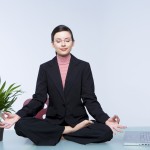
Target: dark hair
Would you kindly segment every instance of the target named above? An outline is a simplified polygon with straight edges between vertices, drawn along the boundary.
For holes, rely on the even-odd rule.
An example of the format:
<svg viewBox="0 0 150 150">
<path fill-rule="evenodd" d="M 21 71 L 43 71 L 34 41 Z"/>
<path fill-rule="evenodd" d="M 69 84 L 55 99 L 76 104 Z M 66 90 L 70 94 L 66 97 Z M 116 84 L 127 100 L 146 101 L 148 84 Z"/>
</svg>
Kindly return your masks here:
<svg viewBox="0 0 150 150">
<path fill-rule="evenodd" d="M 60 25 L 56 27 L 55 27 L 51 34 L 51 41 L 54 42 L 54 35 L 58 32 L 64 31 L 68 31 L 71 35 L 72 41 L 74 41 L 74 39 L 73 34 L 70 28 L 64 25 Z"/>
</svg>

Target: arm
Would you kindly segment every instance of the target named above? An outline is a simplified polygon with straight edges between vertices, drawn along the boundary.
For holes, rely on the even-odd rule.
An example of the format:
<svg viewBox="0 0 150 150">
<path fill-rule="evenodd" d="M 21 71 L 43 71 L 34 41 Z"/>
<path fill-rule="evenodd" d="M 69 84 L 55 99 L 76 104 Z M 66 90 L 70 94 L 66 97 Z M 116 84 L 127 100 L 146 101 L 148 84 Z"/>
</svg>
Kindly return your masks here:
<svg viewBox="0 0 150 150">
<path fill-rule="evenodd" d="M 122 132 L 122 129 L 126 128 L 126 126 L 120 125 L 119 126 L 120 118 L 116 115 L 115 115 L 112 117 L 110 117 L 105 113 L 97 100 L 97 98 L 94 92 L 94 83 L 91 70 L 90 67 L 89 63 L 85 68 L 83 75 L 82 88 L 82 98 L 85 105 L 91 116 L 93 116 L 97 122 L 101 122 L 104 123 L 111 128 L 111 129 L 114 133 L 118 132 Z"/>
<path fill-rule="evenodd" d="M 90 66 L 88 63 L 86 63 L 83 71 L 82 78 L 82 92 L 81 94 L 83 102 L 91 116 L 98 122 L 105 123 L 105 122 L 109 117 L 103 110 L 99 102 L 97 100 L 97 96 L 96 98 L 95 91 L 94 82 Z"/>
<path fill-rule="evenodd" d="M 30 116 L 35 116 L 39 110 L 40 111 L 43 107 L 45 102 L 46 102 L 47 98 L 47 83 L 46 74 L 43 66 L 41 65 L 39 69 L 39 71 L 37 79 L 35 94 L 33 96 L 32 100 L 20 110 L 16 113 L 17 115 L 21 117 Z"/>
<path fill-rule="evenodd" d="M 47 99 L 47 86 L 45 70 L 44 71 L 43 66 L 40 66 L 40 67 L 37 80 L 36 86 L 36 90 L 32 100 L 15 114 L 12 114 L 8 112 L 4 112 L 3 115 L 4 122 L 0 122 L 0 127 L 5 128 L 9 128 L 13 125 L 22 117 L 29 116 L 33 116 L 37 114 L 37 112 L 43 108 L 44 104 Z"/>
</svg>

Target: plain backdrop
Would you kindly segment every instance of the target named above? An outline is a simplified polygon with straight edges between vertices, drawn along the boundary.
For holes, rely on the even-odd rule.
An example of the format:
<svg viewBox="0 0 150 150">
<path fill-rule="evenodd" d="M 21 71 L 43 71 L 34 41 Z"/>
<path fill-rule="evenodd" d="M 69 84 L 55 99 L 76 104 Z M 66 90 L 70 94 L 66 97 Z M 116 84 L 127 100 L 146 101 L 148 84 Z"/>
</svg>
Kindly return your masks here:
<svg viewBox="0 0 150 150">
<path fill-rule="evenodd" d="M 51 32 L 57 25 L 64 24 L 71 28 L 74 34 L 75 41 L 75 45 L 71 53 L 78 58 L 89 62 L 91 66 L 95 84 L 95 92 L 103 110 L 111 116 L 118 114 L 121 119 L 121 124 L 129 126 L 150 126 L 150 111 L 149 107 L 150 103 L 150 0 L 77 0 L 73 1 L 67 0 L 0 0 L 0 76 L 3 81 L 7 81 L 7 84 L 15 83 L 21 85 L 21 89 L 25 92 L 20 96 L 19 96 L 13 107 L 15 111 L 21 108 L 25 99 L 31 98 L 35 91 L 35 87 L 39 68 L 39 65 L 51 59 L 55 56 L 55 51 L 51 45 Z"/>
</svg>

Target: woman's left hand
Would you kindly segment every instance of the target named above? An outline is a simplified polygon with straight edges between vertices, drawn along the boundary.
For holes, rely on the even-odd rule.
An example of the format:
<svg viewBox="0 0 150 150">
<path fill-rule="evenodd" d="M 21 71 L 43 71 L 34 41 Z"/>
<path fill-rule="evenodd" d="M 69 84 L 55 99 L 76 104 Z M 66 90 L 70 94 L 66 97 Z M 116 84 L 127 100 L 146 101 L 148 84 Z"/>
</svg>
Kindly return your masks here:
<svg viewBox="0 0 150 150">
<path fill-rule="evenodd" d="M 120 121 L 120 119 L 117 115 L 113 115 L 115 116 L 109 118 L 105 123 L 106 125 L 110 127 L 114 134 L 116 134 L 118 132 L 122 132 L 123 130 L 124 129 L 128 127 L 121 125 L 119 125 Z"/>
</svg>

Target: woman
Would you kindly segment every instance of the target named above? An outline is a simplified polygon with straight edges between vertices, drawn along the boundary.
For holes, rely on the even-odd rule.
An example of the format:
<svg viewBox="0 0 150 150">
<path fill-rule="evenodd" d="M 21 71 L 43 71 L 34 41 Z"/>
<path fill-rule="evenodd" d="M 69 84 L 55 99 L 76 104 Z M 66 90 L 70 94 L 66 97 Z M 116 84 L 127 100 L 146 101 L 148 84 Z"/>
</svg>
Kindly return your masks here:
<svg viewBox="0 0 150 150">
<path fill-rule="evenodd" d="M 37 145 L 55 145 L 58 143 L 62 136 L 66 139 L 72 141 L 83 144 L 105 142 L 111 140 L 113 136 L 113 132 L 121 132 L 125 126 L 119 125 L 120 120 L 118 116 L 109 117 L 102 109 L 98 101 L 94 92 L 94 83 L 89 63 L 78 59 L 70 53 L 72 48 L 74 45 L 74 38 L 72 32 L 68 27 L 63 25 L 59 25 L 52 31 L 51 35 L 52 45 L 56 52 L 56 56 L 51 60 L 41 65 L 40 66 L 37 80 L 36 89 L 35 93 L 30 103 L 25 106 L 15 114 L 11 114 L 7 112 L 3 114 L 6 116 L 3 123 L 0 123 L 0 127 L 6 128 L 10 128 L 14 123 L 16 133 L 20 136 L 27 137 Z M 46 115 L 46 119 L 42 120 L 37 119 L 33 117 L 38 111 L 42 109 L 48 97 L 49 99 L 49 104 Z M 86 107 L 89 113 L 95 120 L 90 121 L 85 108 Z"/>
</svg>

